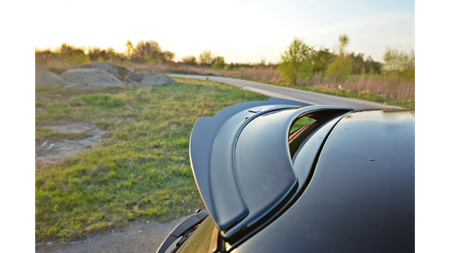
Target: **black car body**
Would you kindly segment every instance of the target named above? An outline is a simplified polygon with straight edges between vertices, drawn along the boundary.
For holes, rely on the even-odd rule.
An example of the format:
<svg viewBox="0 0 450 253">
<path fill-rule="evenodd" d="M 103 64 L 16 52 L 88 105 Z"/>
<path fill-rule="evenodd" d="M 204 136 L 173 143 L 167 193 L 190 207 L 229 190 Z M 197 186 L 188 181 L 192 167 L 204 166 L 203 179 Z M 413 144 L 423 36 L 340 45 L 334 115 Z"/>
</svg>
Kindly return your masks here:
<svg viewBox="0 0 450 253">
<path fill-rule="evenodd" d="M 196 182 L 206 208 L 185 220 L 168 236 L 157 252 L 165 252 L 172 243 L 171 250 L 180 252 L 413 252 L 415 228 L 414 217 L 414 184 L 415 118 L 413 110 L 360 110 L 331 106 L 317 106 L 281 99 L 269 99 L 238 104 L 227 108 L 210 118 L 200 118 L 193 128 L 190 145 L 191 163 Z"/>
</svg>

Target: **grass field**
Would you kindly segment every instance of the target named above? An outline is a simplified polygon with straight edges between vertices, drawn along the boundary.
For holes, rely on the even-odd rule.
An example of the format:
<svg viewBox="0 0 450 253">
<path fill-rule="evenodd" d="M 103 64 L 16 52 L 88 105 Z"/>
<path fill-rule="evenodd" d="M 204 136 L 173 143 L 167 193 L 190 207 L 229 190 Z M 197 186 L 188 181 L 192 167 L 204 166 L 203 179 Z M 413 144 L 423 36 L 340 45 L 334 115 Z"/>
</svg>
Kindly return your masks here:
<svg viewBox="0 0 450 253">
<path fill-rule="evenodd" d="M 191 130 L 197 119 L 204 116 L 211 116 L 226 107 L 241 102 L 255 100 L 266 100 L 267 97 L 224 84 L 203 80 L 174 78 L 180 84 L 176 85 L 149 88 L 137 87 L 115 87 L 78 90 L 66 88 L 36 88 L 36 107 L 45 108 L 42 113 L 36 114 L 35 122 L 36 130 L 36 140 L 44 140 L 48 138 L 85 138 L 84 134 L 66 134 L 44 128 L 45 126 L 72 122 L 84 122 L 91 123 L 107 131 L 102 140 L 93 150 L 82 152 L 75 156 L 54 165 L 35 170 L 35 231 L 36 241 L 43 241 L 52 239 L 67 240 L 83 237 L 88 233 L 124 225 L 133 220 L 144 221 L 154 219 L 158 221 L 167 221 L 193 212 L 194 208 L 202 207 L 202 203 L 191 172 L 188 147 Z"/>
</svg>

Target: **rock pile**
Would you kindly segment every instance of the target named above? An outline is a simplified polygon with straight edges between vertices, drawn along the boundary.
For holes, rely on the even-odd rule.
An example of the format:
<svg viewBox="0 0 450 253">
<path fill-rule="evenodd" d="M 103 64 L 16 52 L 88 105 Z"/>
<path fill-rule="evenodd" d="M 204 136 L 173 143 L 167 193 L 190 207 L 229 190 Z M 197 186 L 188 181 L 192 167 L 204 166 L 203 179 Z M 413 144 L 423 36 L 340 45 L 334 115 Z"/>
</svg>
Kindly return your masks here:
<svg viewBox="0 0 450 253">
<path fill-rule="evenodd" d="M 124 67 L 119 66 L 106 62 L 96 62 L 98 63 L 88 64 L 81 67 L 82 68 L 68 70 L 59 75 L 59 76 L 49 71 L 36 67 L 36 87 L 49 86 L 61 87 L 66 86 L 72 87 L 75 86 L 120 86 L 124 85 L 153 86 L 160 86 L 166 84 L 177 84 L 170 76 L 151 73 L 147 71 L 141 71 L 140 73 L 136 73 Z"/>
<path fill-rule="evenodd" d="M 151 73 L 147 71 L 141 71 L 140 73 L 136 73 L 129 70 L 129 69 L 106 62 L 98 62 L 92 64 L 84 65 L 83 68 L 100 69 L 104 70 L 123 82 L 128 85 L 149 86 L 160 86 L 166 84 L 176 84 L 176 82 L 170 77 L 166 75 L 157 74 Z"/>
<path fill-rule="evenodd" d="M 68 85 L 65 80 L 64 80 L 59 76 L 54 73 L 51 72 L 43 69 L 36 66 L 35 69 L 35 87 L 61 87 L 66 86 Z"/>
<path fill-rule="evenodd" d="M 142 79 L 140 81 L 140 85 L 143 86 L 160 86 L 164 84 L 176 84 L 176 82 L 170 77 L 166 75 L 155 74 L 153 73 L 149 73 L 145 75 L 144 75 Z"/>
<path fill-rule="evenodd" d="M 90 69 L 81 68 L 77 69 L 72 69 L 65 72 L 60 75 L 70 86 L 119 86 L 123 85 L 123 81 L 122 81 L 106 71 L 102 69 Z"/>
</svg>

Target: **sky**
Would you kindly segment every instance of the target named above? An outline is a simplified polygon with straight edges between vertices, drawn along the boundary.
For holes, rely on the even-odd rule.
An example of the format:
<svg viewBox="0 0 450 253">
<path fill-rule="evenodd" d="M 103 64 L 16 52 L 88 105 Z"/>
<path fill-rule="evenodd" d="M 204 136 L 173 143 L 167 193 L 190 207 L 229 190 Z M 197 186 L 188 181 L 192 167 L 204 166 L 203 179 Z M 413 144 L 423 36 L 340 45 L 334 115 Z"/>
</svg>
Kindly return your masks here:
<svg viewBox="0 0 450 253">
<path fill-rule="evenodd" d="M 333 49 L 337 46 L 339 35 L 346 34 L 349 38 L 348 51 L 365 54 L 380 62 L 387 47 L 409 52 L 414 49 L 414 26 L 415 18 L 414 1 L 408 0 L 375 1 L 359 0 L 334 1 L 330 0 L 295 0 L 276 1 L 272 0 L 182 1 L 170 0 L 160 1 L 148 0 L 144 1 L 100 0 L 82 1 L 64 0 L 53 1 L 37 0 L 35 11 L 35 47 L 42 49 L 54 49 L 64 43 L 80 47 L 98 47 L 105 48 L 112 47 L 120 52 L 124 52 L 126 40 L 130 40 L 135 45 L 142 40 L 156 40 L 162 49 L 175 52 L 177 61 L 188 55 L 198 56 L 203 50 L 211 50 L 213 54 L 224 56 L 226 62 L 279 62 L 281 55 L 295 38 L 302 39 L 307 44 L 316 48 L 323 47 Z"/>
</svg>

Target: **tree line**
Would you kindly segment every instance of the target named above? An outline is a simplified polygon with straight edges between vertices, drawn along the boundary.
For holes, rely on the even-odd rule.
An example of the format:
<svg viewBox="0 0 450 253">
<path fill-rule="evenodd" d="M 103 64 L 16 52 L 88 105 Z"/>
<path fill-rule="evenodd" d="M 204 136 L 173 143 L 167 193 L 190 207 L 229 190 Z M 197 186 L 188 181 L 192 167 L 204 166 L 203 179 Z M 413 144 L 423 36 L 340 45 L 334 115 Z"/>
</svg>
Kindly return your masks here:
<svg viewBox="0 0 450 253">
<path fill-rule="evenodd" d="M 35 60 L 38 65 L 44 65 L 48 62 L 54 60 L 59 60 L 67 62 L 71 65 L 84 64 L 89 62 L 104 61 L 123 62 L 127 61 L 135 63 L 139 63 L 143 64 L 148 63 L 158 63 L 163 64 L 169 62 L 173 62 L 175 57 L 175 53 L 167 50 L 163 51 L 159 43 L 153 40 L 141 41 L 135 45 L 129 40 L 125 43 L 126 49 L 124 53 L 117 52 L 112 48 L 102 49 L 98 47 L 88 48 L 87 49 L 79 48 L 63 43 L 60 47 L 53 51 L 49 50 L 35 50 Z M 183 57 L 180 63 L 191 66 L 211 67 L 214 69 L 225 69 L 227 65 L 223 56 L 215 55 L 210 50 L 206 50 L 201 52 L 198 58 L 192 55 Z M 234 69 L 238 64 L 231 64 Z M 241 64 L 242 66 L 246 64 Z"/>
<path fill-rule="evenodd" d="M 153 40 L 145 41 L 141 41 L 134 46 L 129 39 L 126 43 L 126 49 L 125 53 L 116 52 L 113 48 L 102 49 L 98 47 L 88 48 L 89 49 L 78 48 L 64 43 L 57 49 L 53 51 L 49 50 L 35 50 L 35 59 L 37 64 L 45 65 L 45 63 L 54 60 L 58 60 L 66 62 L 72 65 L 82 64 L 90 62 L 101 61 L 123 62 L 128 61 L 136 63 L 164 63 L 174 61 L 175 53 L 168 51 L 163 51 L 158 43 Z"/>
<path fill-rule="evenodd" d="M 295 38 L 287 49 L 281 56 L 281 62 L 266 64 L 264 60 L 259 63 L 226 63 L 223 56 L 215 55 L 209 50 L 202 51 L 198 57 L 191 55 L 183 57 L 178 63 L 189 66 L 209 67 L 219 70 L 234 70 L 257 67 L 255 66 L 276 68 L 281 77 L 288 83 L 299 85 L 306 85 L 313 75 L 331 78 L 337 82 L 344 82 L 351 75 L 386 75 L 393 76 L 410 81 L 414 81 L 415 75 L 415 57 L 414 50 L 409 54 L 388 47 L 383 57 L 384 64 L 373 60 L 371 56 L 365 57 L 362 53 L 346 52 L 349 41 L 348 36 L 342 34 L 339 38 L 339 45 L 334 52 L 327 48 L 322 47 L 317 49 L 308 45 L 299 39 Z M 160 44 L 153 40 L 141 41 L 134 45 L 129 39 L 125 45 L 127 50 L 123 53 L 117 52 L 112 48 L 103 49 L 96 47 L 85 49 L 73 47 L 64 42 L 56 51 L 44 50 L 35 50 L 36 65 L 44 65 L 51 60 L 59 60 L 74 66 L 96 61 L 127 62 L 144 64 L 149 63 L 174 63 L 175 53 L 167 50 L 162 50 Z"/>
<path fill-rule="evenodd" d="M 369 55 L 365 60 L 363 54 L 348 53 L 346 49 L 349 43 L 349 37 L 343 34 L 339 38 L 339 44 L 335 54 L 326 48 L 315 49 L 296 38 L 281 56 L 281 60 L 278 66 L 278 71 L 285 81 L 292 84 L 301 85 L 306 85 L 313 75 L 325 76 L 339 82 L 345 82 L 350 75 L 356 75 L 373 74 L 394 76 L 409 81 L 414 81 L 415 75 L 415 54 L 413 50 L 410 55 L 388 47 L 383 57 L 385 64 L 374 61 Z"/>
<path fill-rule="evenodd" d="M 211 67 L 214 69 L 225 69 L 226 65 L 224 56 L 216 56 L 212 54 L 211 50 L 205 50 L 199 55 L 198 59 L 193 55 L 186 56 L 182 58 L 181 62 L 186 65 L 192 66 L 196 66 L 198 65 L 204 67 Z"/>
</svg>

